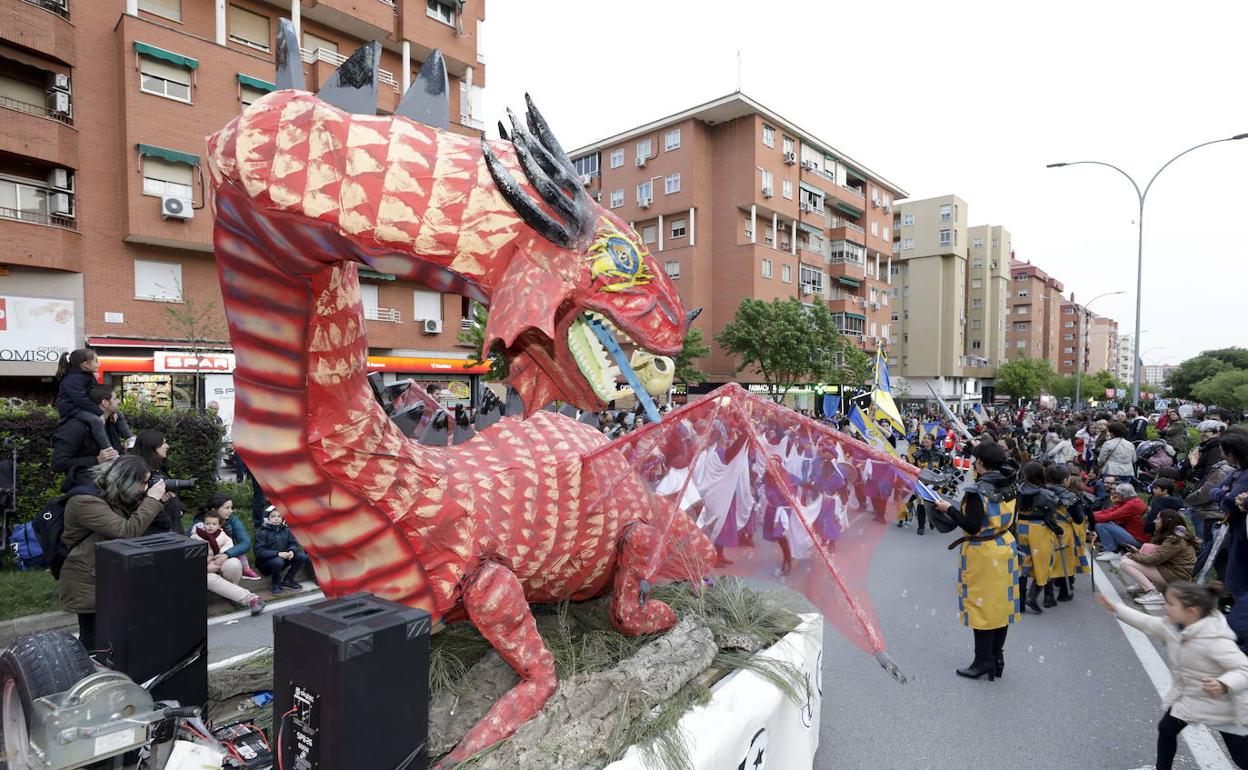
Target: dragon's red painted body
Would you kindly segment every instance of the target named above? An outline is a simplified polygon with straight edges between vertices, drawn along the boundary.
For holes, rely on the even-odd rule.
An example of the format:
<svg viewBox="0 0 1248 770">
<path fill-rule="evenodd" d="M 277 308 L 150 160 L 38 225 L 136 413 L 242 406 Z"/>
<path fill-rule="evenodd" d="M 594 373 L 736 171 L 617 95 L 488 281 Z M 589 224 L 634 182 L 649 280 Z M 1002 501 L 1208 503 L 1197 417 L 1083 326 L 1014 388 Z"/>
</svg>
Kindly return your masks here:
<svg viewBox="0 0 1248 770">
<path fill-rule="evenodd" d="M 429 610 L 437 620 L 471 619 L 522 679 L 467 736 L 449 759 L 459 760 L 506 736 L 539 709 L 556 685 L 551 655 L 543 646 L 527 604 L 612 594 L 612 620 L 629 634 L 659 632 L 675 622 L 670 607 L 645 597 L 644 583 L 662 577 L 701 577 L 715 556 L 710 541 L 666 499 L 651 494 L 635 444 L 615 448 L 596 430 L 539 407 L 557 398 L 597 410 L 613 371 L 602 352 L 585 343 L 586 313 L 601 314 L 639 347 L 662 356 L 678 352 L 689 322 L 673 286 L 627 225 L 596 204 L 564 240 L 529 224 L 557 221 L 562 204 L 538 183 L 500 192 L 499 180 L 533 173 L 510 141 L 483 143 L 401 118 L 349 115 L 308 93 L 284 89 L 259 100 L 208 141 L 215 195 L 217 264 L 236 355 L 234 444 L 310 554 L 326 595 L 363 591 Z M 509 381 L 523 397 L 528 418 L 508 417 L 458 447 L 422 446 L 404 437 L 373 398 L 367 379 L 367 337 L 356 264 L 419 282 L 430 289 L 473 297 L 490 306 L 487 338 L 498 342 L 511 367 Z M 544 203 L 517 215 L 516 192 Z M 540 137 L 546 125 L 531 111 L 530 128 Z"/>
</svg>

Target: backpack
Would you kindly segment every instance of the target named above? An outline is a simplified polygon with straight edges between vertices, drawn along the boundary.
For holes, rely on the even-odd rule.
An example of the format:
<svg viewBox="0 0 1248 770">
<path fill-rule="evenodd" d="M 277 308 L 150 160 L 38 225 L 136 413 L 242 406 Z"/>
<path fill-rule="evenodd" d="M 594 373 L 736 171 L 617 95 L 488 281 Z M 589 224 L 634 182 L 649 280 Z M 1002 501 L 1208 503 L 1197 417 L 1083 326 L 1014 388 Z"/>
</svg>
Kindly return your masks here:
<svg viewBox="0 0 1248 770">
<path fill-rule="evenodd" d="M 68 502 L 72 497 L 84 494 L 99 496 L 99 490 L 94 487 L 79 486 L 67 493 L 49 501 L 32 522 L 32 528 L 46 562 L 54 578 L 58 580 L 64 563 L 72 549 L 63 542 L 62 537 L 64 529 L 64 513 Z"/>
<path fill-rule="evenodd" d="M 14 528 L 11 532 L 9 541 L 16 567 L 21 571 L 28 571 L 33 569 L 44 568 L 48 566 L 43 550 L 31 522 L 26 522 Z"/>
</svg>

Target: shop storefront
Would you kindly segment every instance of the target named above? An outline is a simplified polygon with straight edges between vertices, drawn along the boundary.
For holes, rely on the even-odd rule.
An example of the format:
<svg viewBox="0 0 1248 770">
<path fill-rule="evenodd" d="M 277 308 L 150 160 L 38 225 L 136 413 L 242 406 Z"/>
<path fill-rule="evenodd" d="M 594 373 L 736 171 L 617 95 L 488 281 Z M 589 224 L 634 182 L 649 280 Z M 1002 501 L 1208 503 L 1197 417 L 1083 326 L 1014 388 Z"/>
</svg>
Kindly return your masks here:
<svg viewBox="0 0 1248 770">
<path fill-rule="evenodd" d="M 153 350 L 147 356 L 136 350 L 124 356 L 101 351 L 99 377 L 106 384 L 114 386 L 125 398 L 154 406 L 184 409 L 213 407 L 228 426 L 232 423 L 234 400 L 233 372 L 236 362 L 235 356 L 229 351 L 192 352 L 184 349 Z M 386 383 L 407 379 L 415 380 L 424 388 L 437 383 L 439 400 L 451 407 L 460 404 L 471 407 L 479 390 L 480 380 L 489 370 L 488 363 L 468 367 L 467 359 L 393 356 L 369 356 L 368 365 L 371 372 L 381 372 Z M 117 341 L 94 338 L 89 343 L 106 348 L 118 348 Z"/>
<path fill-rule="evenodd" d="M 68 299 L 0 294 L 0 379 L 4 382 L 0 395 L 23 397 L 47 396 L 51 391 L 50 378 L 56 371 L 59 358 L 76 347 L 75 301 Z"/>
</svg>

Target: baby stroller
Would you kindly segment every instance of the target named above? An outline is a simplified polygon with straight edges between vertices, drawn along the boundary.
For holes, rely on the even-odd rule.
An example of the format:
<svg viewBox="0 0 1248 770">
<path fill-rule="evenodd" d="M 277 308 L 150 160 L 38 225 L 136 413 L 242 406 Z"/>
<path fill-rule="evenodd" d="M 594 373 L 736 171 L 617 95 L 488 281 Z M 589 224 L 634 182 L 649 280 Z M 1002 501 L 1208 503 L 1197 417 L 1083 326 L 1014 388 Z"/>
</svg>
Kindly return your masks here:
<svg viewBox="0 0 1248 770">
<path fill-rule="evenodd" d="M 1137 472 L 1140 482 L 1146 485 L 1151 484 L 1158 476 L 1160 469 L 1175 466 L 1175 450 L 1170 444 L 1161 440 L 1147 440 L 1140 443 L 1136 449 L 1136 456 Z"/>
</svg>

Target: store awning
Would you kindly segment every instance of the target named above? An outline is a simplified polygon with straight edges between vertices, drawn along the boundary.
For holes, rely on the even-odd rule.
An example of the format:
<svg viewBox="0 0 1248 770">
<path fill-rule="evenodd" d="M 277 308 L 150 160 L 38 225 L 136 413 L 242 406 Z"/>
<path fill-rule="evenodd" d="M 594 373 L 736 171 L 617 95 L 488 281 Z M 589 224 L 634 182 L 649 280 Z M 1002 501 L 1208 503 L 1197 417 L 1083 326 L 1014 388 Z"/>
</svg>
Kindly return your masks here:
<svg viewBox="0 0 1248 770">
<path fill-rule="evenodd" d="M 193 70 L 198 67 L 198 61 L 192 58 L 171 52 L 136 40 L 133 45 L 138 54 L 165 61 L 178 66 Z"/>
<path fill-rule="evenodd" d="M 839 283 L 850 287 L 857 288 L 861 286 L 861 282 L 858 280 L 846 277 L 838 277 L 837 279 Z"/>
<path fill-rule="evenodd" d="M 386 274 L 378 272 L 368 268 L 358 268 L 359 277 L 373 280 L 392 281 L 396 280 L 396 276 L 391 274 Z"/>
<path fill-rule="evenodd" d="M 806 232 L 817 235 L 823 235 L 824 231 L 822 228 L 803 222 L 798 222 L 798 228 Z"/>
<path fill-rule="evenodd" d="M 271 92 L 276 90 L 276 85 L 272 83 L 238 72 L 237 77 L 239 83 L 253 88 L 267 92 Z"/>
<path fill-rule="evenodd" d="M 136 146 L 141 156 L 146 155 L 157 157 L 170 162 L 196 166 L 200 165 L 200 158 L 196 155 L 150 145 L 139 143 Z"/>
</svg>

